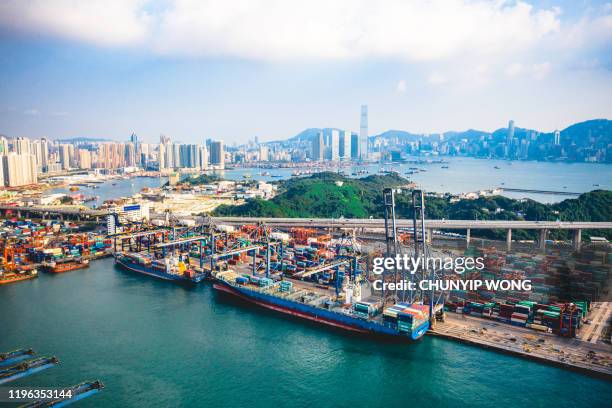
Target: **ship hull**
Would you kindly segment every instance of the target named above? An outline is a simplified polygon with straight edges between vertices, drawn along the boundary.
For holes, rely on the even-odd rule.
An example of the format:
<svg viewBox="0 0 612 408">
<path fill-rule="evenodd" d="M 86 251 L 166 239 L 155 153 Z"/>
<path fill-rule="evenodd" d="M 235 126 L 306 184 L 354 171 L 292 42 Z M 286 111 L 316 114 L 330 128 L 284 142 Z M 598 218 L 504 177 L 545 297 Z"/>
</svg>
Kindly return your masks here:
<svg viewBox="0 0 612 408">
<path fill-rule="evenodd" d="M 154 268 L 142 265 L 124 261 L 120 259 L 116 259 L 116 264 L 126 270 L 137 273 L 146 275 L 151 276 L 158 279 L 169 281 L 188 283 L 197 283 L 204 279 L 197 277 L 199 278 L 190 279 L 183 276 L 165 273 L 164 271 L 154 269 Z"/>
<path fill-rule="evenodd" d="M 301 318 L 322 324 L 354 332 L 365 334 L 389 336 L 413 341 L 418 339 L 423 336 L 429 327 L 429 322 L 424 323 L 411 333 L 399 332 L 394 328 L 386 326 L 377 322 L 365 320 L 309 305 L 298 302 L 285 299 L 251 290 L 245 287 L 238 287 L 230 284 L 222 280 L 215 280 L 213 286 L 216 290 L 233 295 L 246 301 L 271 310 Z"/>
<path fill-rule="evenodd" d="M 43 267 L 45 271 L 57 274 L 62 273 L 68 272 L 76 270 L 88 268 L 90 263 L 86 262 L 82 262 L 74 261 L 76 262 L 60 263 L 48 264 Z"/>
<path fill-rule="evenodd" d="M 16 275 L 5 277 L 0 278 L 0 285 L 4 285 L 18 282 L 33 279 L 37 277 L 39 275 L 34 274 L 30 275 L 25 274 L 21 275 Z"/>
</svg>

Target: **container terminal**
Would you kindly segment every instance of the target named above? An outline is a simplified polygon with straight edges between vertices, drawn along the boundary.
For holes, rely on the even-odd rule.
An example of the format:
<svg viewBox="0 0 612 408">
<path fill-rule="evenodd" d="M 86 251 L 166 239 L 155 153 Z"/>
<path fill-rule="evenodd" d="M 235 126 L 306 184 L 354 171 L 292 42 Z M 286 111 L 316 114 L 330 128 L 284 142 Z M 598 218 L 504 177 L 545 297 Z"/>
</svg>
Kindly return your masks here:
<svg viewBox="0 0 612 408">
<path fill-rule="evenodd" d="M 511 291 L 491 293 L 484 291 L 457 291 L 383 292 L 372 288 L 371 264 L 374 257 L 395 254 L 426 255 L 432 252 L 423 225 L 424 199 L 416 194 L 414 202 L 416 216 L 411 230 L 395 228 L 395 211 L 392 191 L 385 194 L 387 219 L 384 240 L 357 239 L 354 232 L 334 232 L 320 228 L 272 228 L 263 224 L 217 225 L 210 219 L 197 225 L 186 226 L 172 220 L 164 225 L 125 225 L 122 232 L 110 235 L 76 231 L 78 226 L 49 222 L 45 224 L 13 219 L 5 221 L 2 236 L 4 276 L 11 272 L 12 264 L 48 271 L 51 263 L 77 263 L 113 255 L 119 268 L 161 279 L 196 285 L 210 279 L 220 295 L 231 294 L 254 304 L 302 318 L 360 333 L 391 335 L 413 341 L 428 333 L 527 357 L 610 376 L 612 369 L 609 346 L 600 341 L 609 339 L 609 322 L 612 312 L 602 300 L 606 298 L 609 288 L 610 251 L 608 247 L 584 248 L 577 257 L 569 260 L 552 250 L 539 255 L 504 252 L 493 247 L 473 245 L 462 251 L 446 250 L 445 254 L 483 256 L 487 265 L 478 278 L 501 279 L 532 279 L 535 287 L 529 292 Z M 422 270 L 418 278 L 450 279 L 429 270 Z M 397 273 L 382 276 L 384 281 L 398 281 Z M 476 279 L 476 271 L 468 271 L 464 277 Z"/>
</svg>

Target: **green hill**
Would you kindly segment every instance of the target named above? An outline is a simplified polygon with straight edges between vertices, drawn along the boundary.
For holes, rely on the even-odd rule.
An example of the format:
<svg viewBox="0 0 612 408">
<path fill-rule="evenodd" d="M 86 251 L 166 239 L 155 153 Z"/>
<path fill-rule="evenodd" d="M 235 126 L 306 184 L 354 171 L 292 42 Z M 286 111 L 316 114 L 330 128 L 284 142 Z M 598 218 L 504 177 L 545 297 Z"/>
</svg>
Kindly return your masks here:
<svg viewBox="0 0 612 408">
<path fill-rule="evenodd" d="M 305 178 L 298 178 L 279 182 L 279 194 L 271 200 L 253 199 L 240 206 L 221 205 L 212 214 L 218 216 L 283 217 L 296 218 L 383 218 L 382 188 L 387 187 L 396 187 L 407 185 L 409 181 L 396 174 L 384 175 L 374 175 L 359 179 L 346 178 L 335 173 L 321 173 Z M 612 221 L 612 191 L 597 190 L 583 194 L 575 199 L 568 199 L 556 204 L 544 204 L 531 200 L 516 200 L 501 196 L 486 197 L 473 200 L 452 200 L 450 195 L 442 197 L 426 197 L 426 217 L 432 219 L 505 220 L 556 221 Z M 412 218 L 410 195 L 396 195 L 396 209 L 398 218 Z M 516 231 L 514 235 L 516 239 L 535 239 L 535 231 Z M 504 231 L 482 231 L 480 236 L 503 239 Z M 569 239 L 568 231 L 551 231 L 551 239 Z M 587 231 L 584 235 L 598 235 L 612 239 L 612 231 Z"/>
<path fill-rule="evenodd" d="M 231 206 L 223 205 L 217 208 L 214 215 L 223 216 L 285 217 L 306 218 L 310 217 L 331 218 L 367 218 L 373 214 L 377 214 L 382 202 L 381 191 L 383 187 L 395 187 L 407 184 L 409 181 L 397 175 L 374 175 L 359 179 L 346 178 L 335 173 L 317 173 L 307 178 L 298 178 L 280 182 L 279 188 L 281 192 L 271 200 L 253 199 L 240 206 Z"/>
</svg>

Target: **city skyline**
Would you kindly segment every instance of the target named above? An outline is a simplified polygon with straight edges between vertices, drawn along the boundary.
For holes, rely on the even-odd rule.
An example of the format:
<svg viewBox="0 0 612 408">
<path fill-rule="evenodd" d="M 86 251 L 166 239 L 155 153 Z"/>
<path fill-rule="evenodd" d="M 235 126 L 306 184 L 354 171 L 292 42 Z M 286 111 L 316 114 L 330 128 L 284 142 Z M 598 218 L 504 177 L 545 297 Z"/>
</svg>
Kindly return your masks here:
<svg viewBox="0 0 612 408">
<path fill-rule="evenodd" d="M 550 132 L 584 120 L 612 117 L 612 7 L 606 2 L 537 1 L 483 2 L 388 2 L 375 8 L 365 2 L 302 3 L 283 2 L 268 14 L 265 1 L 228 6 L 217 2 L 168 1 L 75 2 L 65 1 L 0 2 L 0 50 L 10 63 L 0 67 L 0 132 L 10 137 L 50 138 L 97 137 L 122 140 L 133 131 L 145 142 L 155 142 L 162 133 L 189 144 L 212 138 L 240 144 L 259 136 L 260 141 L 283 140 L 312 125 L 359 131 L 358 106 L 369 105 L 368 131 L 371 136 L 392 128 L 419 133 L 434 133 L 475 128 L 490 132 L 504 126 L 512 118 L 520 127 Z"/>
</svg>

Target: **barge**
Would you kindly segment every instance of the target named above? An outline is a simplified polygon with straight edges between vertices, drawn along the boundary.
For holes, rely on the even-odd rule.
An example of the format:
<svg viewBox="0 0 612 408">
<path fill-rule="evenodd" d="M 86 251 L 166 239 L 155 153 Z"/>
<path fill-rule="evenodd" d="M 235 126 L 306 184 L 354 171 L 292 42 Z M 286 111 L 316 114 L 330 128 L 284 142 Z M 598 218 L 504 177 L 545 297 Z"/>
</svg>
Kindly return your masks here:
<svg viewBox="0 0 612 408">
<path fill-rule="evenodd" d="M 36 278 L 38 274 L 36 269 L 29 269 L 27 270 L 11 272 L 4 272 L 0 271 L 0 285 L 3 285 Z"/>
<path fill-rule="evenodd" d="M 52 273 L 62 273 L 75 270 L 87 268 L 89 267 L 89 260 L 80 258 L 70 258 L 72 259 L 55 260 L 50 262 L 42 263 L 45 270 Z"/>
</svg>

